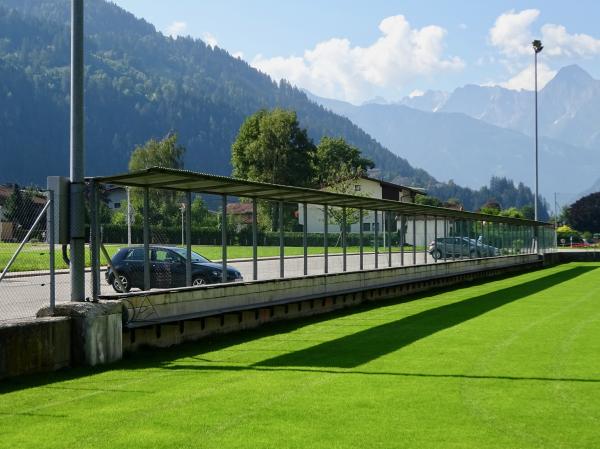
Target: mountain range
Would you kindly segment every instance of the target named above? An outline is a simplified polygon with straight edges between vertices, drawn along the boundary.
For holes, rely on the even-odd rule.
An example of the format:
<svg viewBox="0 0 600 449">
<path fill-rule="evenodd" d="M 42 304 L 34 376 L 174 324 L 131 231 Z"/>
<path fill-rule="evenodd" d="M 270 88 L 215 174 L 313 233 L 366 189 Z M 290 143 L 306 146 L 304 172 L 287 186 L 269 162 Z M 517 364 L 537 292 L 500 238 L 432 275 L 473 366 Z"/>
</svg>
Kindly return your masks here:
<svg viewBox="0 0 600 449">
<path fill-rule="evenodd" d="M 398 103 L 379 104 L 371 102 L 358 106 L 339 101 L 310 96 L 314 101 L 339 114 L 347 117 L 395 153 L 401 154 L 417 166 L 427 167 L 428 172 L 438 179 L 447 181 L 451 179 L 460 184 L 474 188 L 486 182 L 490 174 L 507 177 L 532 186 L 534 178 L 534 141 L 532 136 L 534 128 L 534 92 L 509 90 L 499 87 L 468 85 L 452 92 L 428 91 L 422 95 L 407 97 Z M 587 190 L 599 175 L 600 159 L 600 81 L 595 80 L 578 66 L 569 66 L 562 69 L 539 93 L 540 137 L 539 147 L 540 193 L 549 198 L 555 192 L 582 192 Z"/>
<path fill-rule="evenodd" d="M 343 137 L 375 162 L 379 176 L 387 180 L 426 188 L 441 198 L 458 197 L 468 209 L 474 210 L 491 198 L 506 198 L 505 206 L 520 206 L 534 202 L 531 189 L 502 179 L 491 180 L 492 169 L 473 171 L 473 161 L 464 160 L 439 175 L 433 176 L 428 165 L 433 158 L 414 165 L 412 144 L 401 147 L 386 144 L 385 136 L 377 136 L 343 114 L 311 101 L 304 92 L 284 81 L 277 83 L 242 60 L 231 56 L 224 50 L 191 38 L 170 38 L 157 31 L 153 25 L 104 0 L 87 0 L 85 9 L 86 171 L 87 175 L 105 175 L 126 170 L 129 157 L 134 148 L 151 138 L 160 138 L 175 130 L 186 149 L 185 164 L 188 169 L 227 175 L 231 173 L 230 159 L 231 145 L 245 117 L 262 108 L 281 107 L 296 110 L 301 125 L 315 142 L 325 135 Z M 0 0 L 0 153 L 2 157 L 0 181 L 44 185 L 46 175 L 66 175 L 68 171 L 70 0 Z M 467 176 L 465 184 L 474 188 L 457 186 L 460 172 L 471 173 L 477 180 Z M 434 114 L 401 106 L 416 117 Z M 420 131 L 431 135 L 431 128 L 415 128 L 413 132 Z M 378 117 L 380 105 L 372 104 L 373 114 Z M 440 179 L 453 179 L 457 182 L 439 182 L 436 176 Z M 455 115 L 481 123 L 463 114 Z M 476 157 L 486 159 L 483 151 Z M 446 99 L 438 98 L 440 106 Z"/>
</svg>

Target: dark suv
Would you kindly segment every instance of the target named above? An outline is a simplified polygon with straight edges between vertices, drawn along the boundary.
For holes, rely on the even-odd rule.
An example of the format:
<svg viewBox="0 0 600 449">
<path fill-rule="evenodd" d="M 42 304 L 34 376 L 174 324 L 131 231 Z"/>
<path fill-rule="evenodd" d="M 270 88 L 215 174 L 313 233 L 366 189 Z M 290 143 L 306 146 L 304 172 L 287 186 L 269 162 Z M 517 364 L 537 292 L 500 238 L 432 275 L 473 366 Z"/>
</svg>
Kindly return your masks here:
<svg viewBox="0 0 600 449">
<path fill-rule="evenodd" d="M 492 257 L 500 255 L 499 249 L 490 245 L 484 244 L 480 241 L 465 237 L 448 237 L 444 238 L 437 238 L 433 241 L 429 243 L 428 251 L 434 259 L 439 259 L 451 257 L 460 257 L 467 256 L 471 258 Z"/>
<path fill-rule="evenodd" d="M 150 246 L 150 274 L 151 288 L 173 288 L 186 286 L 186 249 L 177 247 L 159 246 Z M 144 289 L 144 247 L 127 247 L 119 250 L 112 258 L 112 264 L 119 276 L 123 289 L 121 290 L 115 280 L 114 272 L 109 268 L 105 273 L 106 280 L 118 293 L 127 292 L 132 288 Z M 222 282 L 222 265 L 210 261 L 197 253 L 192 252 L 192 285 L 197 286 Z M 227 266 L 227 282 L 244 280 L 241 274 L 237 269 Z"/>
</svg>

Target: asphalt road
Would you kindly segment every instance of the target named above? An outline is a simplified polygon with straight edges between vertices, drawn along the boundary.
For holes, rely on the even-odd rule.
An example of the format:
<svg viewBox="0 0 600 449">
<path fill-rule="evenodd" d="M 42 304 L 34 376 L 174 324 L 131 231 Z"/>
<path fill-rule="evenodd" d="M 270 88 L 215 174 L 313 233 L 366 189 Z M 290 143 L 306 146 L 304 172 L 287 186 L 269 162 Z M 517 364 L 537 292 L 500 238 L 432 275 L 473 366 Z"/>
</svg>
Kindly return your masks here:
<svg viewBox="0 0 600 449">
<path fill-rule="evenodd" d="M 0 321 L 33 317 L 38 310 L 49 305 L 49 274 L 37 275 L 32 274 L 23 276 L 10 275 L 0 283 Z M 280 273 L 279 258 L 274 258 L 259 259 L 258 266 L 258 280 L 277 279 Z M 69 302 L 70 282 L 69 273 L 61 273 L 56 275 L 56 303 Z M 284 264 L 284 277 L 294 277 L 303 275 L 303 257 L 286 257 Z M 309 256 L 308 261 L 308 275 L 320 274 L 324 273 L 324 256 Z M 229 263 L 241 272 L 245 280 L 252 280 L 252 260 L 239 260 Z M 341 254 L 329 255 L 328 262 L 328 273 L 336 273 L 343 272 L 343 258 Z M 359 256 L 355 254 L 347 254 L 347 271 L 359 271 Z M 364 253 L 364 269 L 375 269 L 375 255 L 371 253 Z M 431 263 L 435 262 L 431 256 L 420 251 L 416 256 L 416 264 Z M 101 284 L 101 294 L 110 295 L 115 293 L 111 286 L 105 283 L 102 273 Z M 379 253 L 379 268 L 388 267 L 388 253 Z M 86 272 L 86 296 L 91 297 L 91 274 Z M 392 253 L 392 266 L 401 266 L 401 253 Z M 404 254 L 404 265 L 413 265 L 413 254 L 409 252 Z"/>
</svg>

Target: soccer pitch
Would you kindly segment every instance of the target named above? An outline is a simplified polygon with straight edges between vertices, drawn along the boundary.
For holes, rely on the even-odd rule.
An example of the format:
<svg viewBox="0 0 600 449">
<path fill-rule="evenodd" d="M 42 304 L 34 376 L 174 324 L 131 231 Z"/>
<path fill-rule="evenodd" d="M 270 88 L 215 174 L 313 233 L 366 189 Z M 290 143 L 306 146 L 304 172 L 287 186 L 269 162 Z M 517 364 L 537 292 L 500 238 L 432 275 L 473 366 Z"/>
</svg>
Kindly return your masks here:
<svg viewBox="0 0 600 449">
<path fill-rule="evenodd" d="M 600 264 L 572 263 L 513 277 L 355 308 L 305 320 L 268 325 L 260 329 L 211 339 L 166 350 L 141 352 L 116 365 L 99 369 L 78 369 L 0 383 L 0 448 L 378 448 L 600 448 Z"/>
</svg>

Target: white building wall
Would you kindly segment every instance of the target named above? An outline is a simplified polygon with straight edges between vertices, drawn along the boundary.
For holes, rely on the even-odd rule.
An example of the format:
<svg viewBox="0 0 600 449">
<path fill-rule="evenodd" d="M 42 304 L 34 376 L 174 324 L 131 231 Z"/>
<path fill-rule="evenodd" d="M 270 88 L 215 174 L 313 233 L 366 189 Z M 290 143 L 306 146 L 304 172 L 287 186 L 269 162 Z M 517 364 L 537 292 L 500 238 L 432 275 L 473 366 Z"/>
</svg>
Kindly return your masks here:
<svg viewBox="0 0 600 449">
<path fill-rule="evenodd" d="M 324 230 L 324 215 L 323 206 L 308 204 L 308 227 L 307 229 L 309 233 L 322 233 Z M 380 183 L 370 180 L 358 179 L 355 184 L 360 187 L 360 190 L 354 190 L 351 194 L 363 195 L 373 198 L 382 198 L 382 189 Z M 364 223 L 369 225 L 369 229 L 373 229 L 374 218 L 374 213 L 365 211 L 364 218 Z M 340 232 L 340 226 L 331 223 L 331 216 L 328 229 L 330 233 Z M 305 224 L 302 204 L 299 204 L 299 214 L 298 219 L 300 224 Z M 350 233 L 357 233 L 360 231 L 358 222 L 350 225 Z M 381 213 L 378 219 L 381 220 Z"/>
</svg>

